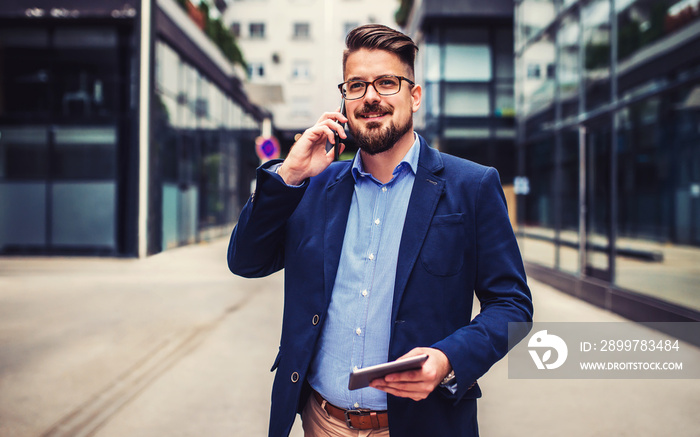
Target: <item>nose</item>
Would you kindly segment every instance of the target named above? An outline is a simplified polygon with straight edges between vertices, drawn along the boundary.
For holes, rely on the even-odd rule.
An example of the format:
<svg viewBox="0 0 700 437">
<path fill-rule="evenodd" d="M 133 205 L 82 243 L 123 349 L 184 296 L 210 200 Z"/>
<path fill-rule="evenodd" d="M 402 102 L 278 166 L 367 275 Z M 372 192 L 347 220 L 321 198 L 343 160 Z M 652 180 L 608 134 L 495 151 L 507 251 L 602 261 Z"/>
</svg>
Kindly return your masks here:
<svg viewBox="0 0 700 437">
<path fill-rule="evenodd" d="M 365 101 L 370 102 L 375 102 L 380 101 L 381 97 L 378 93 L 373 83 L 367 86 L 366 92 L 364 97 Z"/>
</svg>

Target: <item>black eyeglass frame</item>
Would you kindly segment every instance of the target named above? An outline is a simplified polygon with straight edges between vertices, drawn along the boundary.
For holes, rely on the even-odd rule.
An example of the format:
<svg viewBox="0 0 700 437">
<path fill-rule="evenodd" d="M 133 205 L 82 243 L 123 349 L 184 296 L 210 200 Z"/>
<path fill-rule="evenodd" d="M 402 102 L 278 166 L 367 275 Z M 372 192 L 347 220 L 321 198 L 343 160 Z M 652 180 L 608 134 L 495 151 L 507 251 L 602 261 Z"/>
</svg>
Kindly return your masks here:
<svg viewBox="0 0 700 437">
<path fill-rule="evenodd" d="M 372 81 L 352 80 L 344 82 L 338 85 L 338 89 L 345 100 L 355 100 L 360 99 L 364 97 L 370 85 L 374 88 L 377 93 L 382 96 L 388 96 L 398 94 L 401 90 L 401 85 L 402 81 L 407 81 L 412 87 L 416 84 L 411 80 L 403 76 L 391 75 L 384 75 L 379 77 Z M 386 78 L 395 78 L 399 80 L 399 86 L 397 91 L 388 94 L 380 92 L 375 85 L 375 82 Z M 350 83 L 361 83 L 365 84 L 364 91 L 361 96 L 353 98 L 348 98 L 343 91 L 343 85 Z"/>
</svg>

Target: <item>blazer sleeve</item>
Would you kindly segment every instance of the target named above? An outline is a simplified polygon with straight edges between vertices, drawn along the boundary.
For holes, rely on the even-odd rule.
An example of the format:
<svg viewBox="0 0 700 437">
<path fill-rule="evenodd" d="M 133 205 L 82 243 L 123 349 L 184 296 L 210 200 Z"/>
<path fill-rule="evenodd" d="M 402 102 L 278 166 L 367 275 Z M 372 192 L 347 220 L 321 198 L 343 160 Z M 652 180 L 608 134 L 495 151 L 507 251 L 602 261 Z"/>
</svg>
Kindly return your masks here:
<svg viewBox="0 0 700 437">
<path fill-rule="evenodd" d="M 531 322 L 533 313 L 531 296 L 518 246 L 508 217 L 505 199 L 497 172 L 490 167 L 484 174 L 480 182 L 475 204 L 476 270 L 474 291 L 481 304 L 481 312 L 467 325 L 432 346 L 445 353 L 450 361 L 457 377 L 458 389 L 455 398 L 460 399 L 487 370 L 509 351 L 508 322 Z M 527 328 L 511 337 L 511 347 L 527 334 Z"/>
<path fill-rule="evenodd" d="M 257 178 L 256 189 L 247 202 L 242 211 L 230 239 L 227 256 L 229 269 L 235 274 L 248 278 L 263 277 L 282 269 L 284 265 L 284 251 L 285 229 L 287 221 L 294 212 L 304 195 L 309 183 L 308 179 L 299 186 L 292 186 L 286 185 L 280 176 L 266 169 L 282 161 L 274 160 L 264 164 L 257 169 Z"/>
</svg>

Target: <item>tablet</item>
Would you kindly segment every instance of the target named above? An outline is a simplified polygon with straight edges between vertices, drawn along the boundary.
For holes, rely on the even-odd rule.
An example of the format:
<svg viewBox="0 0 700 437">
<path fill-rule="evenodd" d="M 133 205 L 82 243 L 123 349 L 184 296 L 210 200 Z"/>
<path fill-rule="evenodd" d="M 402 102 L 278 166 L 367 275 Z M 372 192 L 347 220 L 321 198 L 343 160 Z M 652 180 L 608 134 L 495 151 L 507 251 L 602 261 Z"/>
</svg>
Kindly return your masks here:
<svg viewBox="0 0 700 437">
<path fill-rule="evenodd" d="M 348 386 L 349 390 L 354 390 L 367 387 L 373 379 L 379 378 L 391 373 L 396 373 L 411 370 L 420 369 L 424 363 L 428 358 L 427 354 L 417 356 L 408 358 L 372 366 L 356 370 L 350 373 L 349 385 Z"/>
</svg>

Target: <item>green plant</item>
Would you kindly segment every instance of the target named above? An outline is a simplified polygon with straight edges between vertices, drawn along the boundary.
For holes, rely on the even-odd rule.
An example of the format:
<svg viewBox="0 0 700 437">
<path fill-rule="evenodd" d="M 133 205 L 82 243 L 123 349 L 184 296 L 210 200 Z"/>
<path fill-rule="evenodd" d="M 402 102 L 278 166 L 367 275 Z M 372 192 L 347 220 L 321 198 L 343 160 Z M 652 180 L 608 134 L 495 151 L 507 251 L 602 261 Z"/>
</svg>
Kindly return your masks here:
<svg viewBox="0 0 700 437">
<path fill-rule="evenodd" d="M 400 5 L 398 9 L 395 14 L 395 19 L 398 25 L 402 27 L 406 25 L 409 16 L 413 5 L 413 0 L 400 0 Z"/>
</svg>

